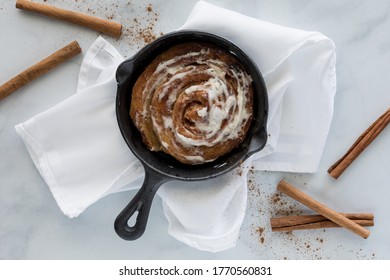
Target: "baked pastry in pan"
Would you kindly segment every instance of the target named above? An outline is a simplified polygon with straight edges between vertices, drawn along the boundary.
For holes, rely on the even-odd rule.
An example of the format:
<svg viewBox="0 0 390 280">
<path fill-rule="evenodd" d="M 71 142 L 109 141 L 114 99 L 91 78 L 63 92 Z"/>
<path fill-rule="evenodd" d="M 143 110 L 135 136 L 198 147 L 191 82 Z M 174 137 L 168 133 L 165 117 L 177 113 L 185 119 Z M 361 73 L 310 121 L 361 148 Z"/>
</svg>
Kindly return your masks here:
<svg viewBox="0 0 390 280">
<path fill-rule="evenodd" d="M 162 151 L 172 156 L 183 163 L 194 165 L 212 161 L 238 147 L 245 138 L 250 126 L 253 115 L 253 91 L 252 80 L 240 62 L 230 53 L 214 45 L 198 42 L 190 42 L 176 45 L 168 49 L 156 57 L 145 69 L 137 80 L 132 90 L 130 113 L 131 118 L 134 124 L 141 133 L 143 142 L 151 151 Z"/>
</svg>

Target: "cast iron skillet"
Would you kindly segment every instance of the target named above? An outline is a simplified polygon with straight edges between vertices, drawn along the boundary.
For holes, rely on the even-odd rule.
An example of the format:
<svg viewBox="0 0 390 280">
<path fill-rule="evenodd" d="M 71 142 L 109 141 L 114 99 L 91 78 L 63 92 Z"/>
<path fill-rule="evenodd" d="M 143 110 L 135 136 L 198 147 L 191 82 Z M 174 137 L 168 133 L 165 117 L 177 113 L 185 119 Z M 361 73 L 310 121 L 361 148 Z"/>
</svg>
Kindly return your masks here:
<svg viewBox="0 0 390 280">
<path fill-rule="evenodd" d="M 134 56 L 119 65 L 116 73 L 117 87 L 116 111 L 118 124 L 125 141 L 131 150 L 144 166 L 145 172 L 145 177 L 142 187 L 130 202 L 122 211 L 115 220 L 115 232 L 125 240 L 134 240 L 138 238 L 144 233 L 153 198 L 159 187 L 164 183 L 170 180 L 178 180 L 189 181 L 209 179 L 225 173 L 233 169 L 250 156 L 264 147 L 267 140 L 266 125 L 268 109 L 268 98 L 262 75 L 252 60 L 239 48 L 228 40 L 212 34 L 196 31 L 179 31 L 164 35 L 142 49 Z M 193 41 L 210 43 L 228 51 L 241 62 L 253 79 L 254 91 L 254 118 L 246 138 L 240 147 L 212 162 L 194 166 L 181 163 L 172 157 L 162 152 L 153 152 L 148 150 L 142 142 L 140 134 L 132 122 L 129 115 L 132 88 L 135 82 L 146 66 L 159 54 L 168 48 L 176 44 Z M 130 226 L 129 219 L 138 212 L 135 224 Z"/>
</svg>

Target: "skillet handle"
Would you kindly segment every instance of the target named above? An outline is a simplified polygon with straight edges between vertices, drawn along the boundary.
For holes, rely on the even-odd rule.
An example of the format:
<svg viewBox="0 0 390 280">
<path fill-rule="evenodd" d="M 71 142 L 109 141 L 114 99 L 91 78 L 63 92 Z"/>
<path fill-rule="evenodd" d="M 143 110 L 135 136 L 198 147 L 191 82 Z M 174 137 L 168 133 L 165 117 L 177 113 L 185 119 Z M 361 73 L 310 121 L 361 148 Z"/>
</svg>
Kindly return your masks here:
<svg viewBox="0 0 390 280">
<path fill-rule="evenodd" d="M 251 140 L 248 151 L 243 160 L 245 160 L 257 152 L 258 152 L 263 149 L 266 144 L 267 140 L 267 132 L 265 127 L 264 125 L 261 129 L 261 131 L 255 132 Z"/>
<path fill-rule="evenodd" d="M 116 233 L 122 238 L 126 240 L 133 240 L 137 239 L 142 236 L 145 230 L 150 210 L 154 196 L 157 191 L 162 184 L 167 181 L 167 178 L 153 171 L 148 168 L 145 168 L 145 178 L 143 184 L 137 193 L 134 197 L 129 203 L 121 212 L 117 217 L 115 221 L 114 226 Z M 128 223 L 131 217 L 136 214 L 138 213 L 134 226 L 129 226 Z"/>
<path fill-rule="evenodd" d="M 116 78 L 117 82 L 119 85 L 123 85 L 127 80 L 133 71 L 134 67 L 134 59 L 130 59 L 123 61 L 118 67 L 116 73 Z"/>
</svg>

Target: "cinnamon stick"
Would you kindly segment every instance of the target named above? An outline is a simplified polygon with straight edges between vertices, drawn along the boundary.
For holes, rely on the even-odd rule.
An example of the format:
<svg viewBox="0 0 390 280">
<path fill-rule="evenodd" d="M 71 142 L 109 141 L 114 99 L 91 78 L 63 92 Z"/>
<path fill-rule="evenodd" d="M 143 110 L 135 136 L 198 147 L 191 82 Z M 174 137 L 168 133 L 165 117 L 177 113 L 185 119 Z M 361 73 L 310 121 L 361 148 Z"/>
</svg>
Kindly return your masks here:
<svg viewBox="0 0 390 280">
<path fill-rule="evenodd" d="M 93 16 L 88 15 L 78 12 L 64 9 L 60 8 L 50 5 L 32 2 L 28 0 L 16 0 L 16 8 L 36 13 L 64 21 L 79 25 L 84 26 L 109 35 L 118 38 L 121 34 L 122 25 L 119 23 L 103 19 Z"/>
<path fill-rule="evenodd" d="M 17 90 L 31 81 L 41 76 L 57 66 L 78 54 L 82 51 L 77 41 L 74 41 L 69 44 L 55 52 L 49 56 L 25 70 L 20 73 L 11 79 L 0 86 L 0 100 L 1 100 Z"/>
<path fill-rule="evenodd" d="M 292 216 L 276 217 L 270 219 L 272 231 L 288 231 L 297 230 L 314 229 L 327 228 L 340 227 L 339 225 L 331 221 L 325 217 L 321 215 L 302 215 L 298 216 Z M 374 218 L 373 214 L 369 213 L 356 213 L 349 214 L 339 213 L 347 218 L 352 220 L 361 226 L 374 226 Z"/>
<path fill-rule="evenodd" d="M 344 156 L 343 156 L 331 166 L 328 170 L 328 172 L 333 178 L 337 179 L 350 165 L 360 154 L 363 150 L 369 146 L 369 145 L 381 132 L 390 122 L 390 108 L 382 115 L 362 134 L 360 136 L 349 149 Z"/>
<path fill-rule="evenodd" d="M 331 221 L 321 221 L 323 222 L 318 222 L 307 224 L 292 226 L 283 227 L 277 228 L 272 228 L 272 231 L 276 232 L 279 231 L 287 231 L 302 230 L 317 229 L 330 228 L 339 227 L 341 226 Z M 354 222 L 360 226 L 373 226 L 374 224 L 373 220 L 353 220 Z"/>
<path fill-rule="evenodd" d="M 322 215 L 337 224 L 343 227 L 364 238 L 368 238 L 370 231 L 351 220 L 334 210 L 315 200 L 308 195 L 293 186 L 285 181 L 281 180 L 277 187 L 278 190 L 291 197 L 316 212 Z"/>
</svg>

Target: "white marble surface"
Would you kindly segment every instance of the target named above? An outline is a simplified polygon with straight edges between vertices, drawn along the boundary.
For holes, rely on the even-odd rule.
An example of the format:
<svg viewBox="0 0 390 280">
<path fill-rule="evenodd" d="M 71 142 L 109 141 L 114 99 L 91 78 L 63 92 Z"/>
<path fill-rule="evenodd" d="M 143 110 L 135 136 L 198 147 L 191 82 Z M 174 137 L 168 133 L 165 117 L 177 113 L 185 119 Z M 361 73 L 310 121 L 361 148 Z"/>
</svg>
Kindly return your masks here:
<svg viewBox="0 0 390 280">
<path fill-rule="evenodd" d="M 236 247 L 220 253 L 211 253 L 195 250 L 170 237 L 167 232 L 168 224 L 163 214 L 160 197 L 155 198 L 146 232 L 142 238 L 134 242 L 123 241 L 114 233 L 113 224 L 115 217 L 132 196 L 133 192 L 110 195 L 89 208 L 79 218 L 69 219 L 60 212 L 49 190 L 35 168 L 21 140 L 14 130 L 15 125 L 52 106 L 74 93 L 82 56 L 77 57 L 11 95 L 0 103 L 0 259 L 371 259 L 390 259 L 390 185 L 390 145 L 390 128 L 386 129 L 336 182 L 326 173 L 327 169 L 379 115 L 389 107 L 388 70 L 390 66 L 390 2 L 386 0 L 366 1 L 345 0 L 315 1 L 300 0 L 256 1 L 230 1 L 211 1 L 212 2 L 263 20 L 303 29 L 320 31 L 334 40 L 337 50 L 337 69 L 338 85 L 333 122 L 318 172 L 314 174 L 299 174 L 260 172 L 250 174 L 248 210 Z M 0 1 L 0 84 L 25 68 L 71 41 L 78 40 L 84 51 L 98 37 L 96 32 L 17 10 L 13 0 Z M 196 1 L 120 1 L 47 0 L 46 3 L 93 14 L 122 22 L 125 29 L 124 36 L 119 40 L 105 37 L 128 58 L 145 43 L 133 32 L 151 26 L 154 34 L 172 31 L 182 24 Z M 274 233 L 270 232 L 269 217 L 281 211 L 306 212 L 305 207 L 283 196 L 278 203 L 273 202 L 276 184 L 281 178 L 285 178 L 319 200 L 340 211 L 371 212 L 375 213 L 375 225 L 371 230 L 371 236 L 365 240 L 342 229 Z M 145 11 L 150 2 L 157 16 Z M 134 17 L 139 21 L 135 26 Z"/>
</svg>

